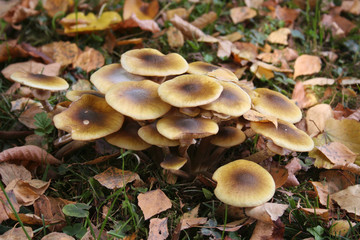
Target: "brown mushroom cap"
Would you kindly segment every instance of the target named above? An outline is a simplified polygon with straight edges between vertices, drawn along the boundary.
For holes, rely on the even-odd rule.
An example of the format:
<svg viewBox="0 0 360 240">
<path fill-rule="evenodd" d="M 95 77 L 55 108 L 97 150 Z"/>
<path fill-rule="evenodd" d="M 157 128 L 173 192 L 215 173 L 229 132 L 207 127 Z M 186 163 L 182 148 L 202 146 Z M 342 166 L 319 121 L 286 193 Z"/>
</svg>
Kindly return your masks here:
<svg viewBox="0 0 360 240">
<path fill-rule="evenodd" d="M 155 119 L 162 116 L 168 112 L 172 108 L 169 104 L 161 100 L 158 94 L 158 90 L 159 84 L 156 83 L 149 80 L 141 80 L 143 81 L 131 82 L 123 82 L 116 84 L 109 90 L 107 92 L 105 96 L 107 102 L 111 106 L 116 110 L 125 115 L 137 120 L 148 120 Z"/>
<path fill-rule="evenodd" d="M 158 132 L 156 128 L 156 124 L 155 122 L 148 125 L 144 126 L 142 126 L 138 131 L 138 135 L 146 142 L 152 145 L 161 146 L 177 146 L 180 144 L 178 140 L 171 140 L 165 137 Z"/>
<path fill-rule="evenodd" d="M 172 170 L 178 170 L 186 164 L 187 160 L 187 159 L 182 157 L 170 154 L 167 154 L 164 159 L 164 161 L 160 163 L 160 166 L 165 169 Z"/>
<path fill-rule="evenodd" d="M 218 82 L 223 86 L 223 90 L 219 98 L 212 102 L 208 104 L 201 106 L 203 109 L 215 111 L 222 114 L 231 116 L 235 116 L 237 117 L 242 115 L 246 112 L 251 109 L 251 100 L 248 94 L 238 86 L 236 84 L 229 82 Z"/>
<path fill-rule="evenodd" d="M 124 116 L 116 111 L 107 104 L 104 98 L 99 97 L 92 95 L 84 95 L 77 101 L 71 104 L 68 109 L 54 116 L 53 120 L 56 127 L 57 128 L 71 133 L 74 140 L 94 140 L 108 135 L 119 130 L 122 126 L 124 120 Z"/>
<path fill-rule="evenodd" d="M 222 147 L 227 148 L 238 145 L 245 141 L 246 137 L 246 136 L 244 132 L 237 128 L 229 126 L 224 126 L 226 127 L 220 127 L 219 132 L 215 135 L 211 137 L 211 141 L 210 142 L 215 145 Z"/>
<path fill-rule="evenodd" d="M 271 122 L 251 122 L 250 126 L 255 132 L 264 136 L 271 139 L 275 144 L 279 146 L 293 151 L 304 152 L 311 151 L 314 147 L 314 143 L 312 139 L 303 131 L 297 128 L 292 124 L 279 119 L 277 127 Z"/>
<path fill-rule="evenodd" d="M 252 96 L 252 104 L 254 109 L 266 115 L 270 115 L 291 123 L 295 123 L 301 120 L 302 114 L 300 108 L 296 106 L 296 104 L 280 93 L 269 89 L 263 88 L 259 88 L 254 90 L 254 96 Z"/>
<path fill-rule="evenodd" d="M 151 147 L 151 145 L 146 142 L 142 139 L 141 139 L 137 133 L 140 127 L 137 123 L 131 122 L 126 124 L 125 124 L 123 128 L 116 132 L 112 134 L 105 137 L 105 140 L 111 144 L 116 146 L 122 148 L 130 150 L 141 151 Z"/>
<path fill-rule="evenodd" d="M 236 160 L 217 169 L 214 173 L 212 178 L 217 181 L 217 185 L 214 191 L 214 193 L 219 200 L 227 204 L 238 207 L 251 207 L 258 206 L 270 200 L 275 192 L 275 183 L 270 173 L 259 165 L 251 161 L 243 160 Z"/>
<path fill-rule="evenodd" d="M 173 140 L 180 139 L 184 139 L 201 138 L 216 134 L 219 129 L 218 125 L 213 121 L 208 119 L 198 118 L 191 118 L 176 116 L 172 116 L 168 117 L 165 117 L 159 120 L 156 125 L 157 129 L 161 135 Z"/>
<path fill-rule="evenodd" d="M 90 80 L 100 92 L 105 94 L 113 85 L 119 83 L 119 82 L 130 81 L 140 81 L 146 79 L 142 76 L 134 75 L 128 72 L 118 63 L 113 63 L 115 64 L 110 64 L 102 67 L 95 72 L 91 75 Z"/>
<path fill-rule="evenodd" d="M 51 91 L 58 91 L 65 90 L 69 88 L 69 84 L 62 78 L 55 76 L 49 76 L 41 74 L 35 74 L 27 72 L 14 72 L 10 77 L 12 80 L 20 83 L 24 85 L 38 89 L 46 90 Z"/>
<path fill-rule="evenodd" d="M 76 101 L 82 97 L 83 95 L 88 94 L 93 95 L 95 96 L 104 98 L 105 96 L 105 95 L 97 91 L 93 90 L 71 90 L 66 92 L 66 98 L 70 100 L 71 101 Z"/>
<path fill-rule="evenodd" d="M 235 74 L 228 69 L 218 66 L 205 62 L 200 61 L 196 61 L 189 64 L 189 68 L 187 72 L 191 74 L 206 75 L 225 81 L 238 81 L 238 79 Z"/>
<path fill-rule="evenodd" d="M 145 76 L 163 76 L 176 75 L 181 74 L 186 72 L 188 68 L 188 64 L 184 58 L 180 55 L 176 53 L 171 53 L 167 55 L 162 54 L 161 52 L 155 49 L 147 48 L 142 48 L 128 51 L 121 55 L 121 64 L 124 69 L 130 73 Z"/>
<path fill-rule="evenodd" d="M 159 95 L 162 100 L 174 106 L 179 107 L 194 107 L 206 104 L 211 102 L 217 99 L 220 95 L 223 89 L 222 85 L 215 79 L 204 75 L 197 75 L 189 74 L 176 77 L 161 84 L 158 90 Z"/>
</svg>

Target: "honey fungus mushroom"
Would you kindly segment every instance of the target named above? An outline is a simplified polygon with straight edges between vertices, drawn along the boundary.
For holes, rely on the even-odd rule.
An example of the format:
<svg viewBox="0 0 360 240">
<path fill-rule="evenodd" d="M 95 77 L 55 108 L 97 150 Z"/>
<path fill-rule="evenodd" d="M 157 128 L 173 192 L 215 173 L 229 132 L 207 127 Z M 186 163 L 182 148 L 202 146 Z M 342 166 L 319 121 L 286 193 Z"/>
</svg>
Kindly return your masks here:
<svg viewBox="0 0 360 240">
<path fill-rule="evenodd" d="M 159 51 L 155 49 L 147 48 L 140 49 L 130 50 L 121 55 L 121 64 L 124 69 L 130 73 L 143 76 L 159 76 L 159 77 L 172 75 L 176 75 L 184 73 L 188 70 L 188 64 L 184 58 L 180 55 L 176 53 L 172 53 L 165 55 Z"/>
<path fill-rule="evenodd" d="M 106 103 L 105 99 L 103 98 L 92 95 L 84 95 L 79 99 L 71 104 L 68 109 L 54 116 L 53 120 L 56 127 L 57 128 L 71 133 L 73 140 L 94 140 L 108 135 L 117 131 L 122 127 L 124 120 L 124 116 L 116 111 Z"/>
<path fill-rule="evenodd" d="M 156 83 L 149 80 L 141 80 L 143 81 L 129 82 L 123 82 L 116 84 L 106 93 L 105 98 L 109 105 L 119 112 L 134 119 L 139 120 L 150 120 L 158 118 L 162 116 L 168 112 L 172 108 L 169 104 L 161 100 L 158 94 L 158 90 L 159 84 Z"/>
<path fill-rule="evenodd" d="M 46 111 L 48 112 L 52 111 L 52 107 L 46 100 L 51 96 L 51 92 L 65 90 L 69 88 L 69 84 L 62 78 L 55 76 L 49 76 L 42 74 L 37 74 L 26 72 L 14 72 L 10 77 L 13 81 L 21 83 L 23 85 L 33 88 L 32 92 L 35 98 L 39 99 L 43 106 Z"/>
<path fill-rule="evenodd" d="M 191 74 L 203 75 L 207 75 L 219 79 L 217 80 L 229 81 L 233 81 L 237 83 L 238 79 L 235 74 L 231 71 L 225 68 L 218 66 L 205 62 L 200 61 L 196 61 L 196 62 L 189 63 L 189 68 L 187 72 Z"/>
<path fill-rule="evenodd" d="M 215 196 L 221 201 L 232 206 L 241 207 L 255 207 L 267 202 L 272 198 L 275 192 L 275 183 L 270 173 L 256 163 L 250 161 L 239 159 L 222 166 L 215 171 L 212 178 L 218 183 L 214 191 Z"/>
</svg>

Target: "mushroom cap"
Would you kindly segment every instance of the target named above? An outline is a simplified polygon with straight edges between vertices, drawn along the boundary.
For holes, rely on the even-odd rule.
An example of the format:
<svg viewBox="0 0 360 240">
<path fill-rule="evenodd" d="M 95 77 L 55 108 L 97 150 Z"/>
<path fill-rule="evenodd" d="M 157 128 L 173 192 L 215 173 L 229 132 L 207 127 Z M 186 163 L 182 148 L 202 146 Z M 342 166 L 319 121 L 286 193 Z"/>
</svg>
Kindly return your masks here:
<svg viewBox="0 0 360 240">
<path fill-rule="evenodd" d="M 140 127 L 137 123 L 133 122 L 131 122 L 126 124 L 123 128 L 116 132 L 105 137 L 105 140 L 111 144 L 116 146 L 122 148 L 130 150 L 141 151 L 151 147 L 151 145 L 146 142 L 142 139 L 141 139 L 137 133 Z"/>
<path fill-rule="evenodd" d="M 107 104 L 104 98 L 99 97 L 92 95 L 83 95 L 79 100 L 72 103 L 69 108 L 54 116 L 53 120 L 56 127 L 57 128 L 71 133 L 74 140 L 94 140 L 108 135 L 117 131 L 123 126 L 124 116 L 116 111 Z"/>
<path fill-rule="evenodd" d="M 70 100 L 71 101 L 76 101 L 82 97 L 82 96 L 86 94 L 93 95 L 95 96 L 104 98 L 105 96 L 105 95 L 97 91 L 93 90 L 71 90 L 66 92 L 66 98 Z"/>
<path fill-rule="evenodd" d="M 146 142 L 152 145 L 161 146 L 177 146 L 180 144 L 178 140 L 171 140 L 165 137 L 159 133 L 156 127 L 156 123 L 154 121 L 153 123 L 141 127 L 138 131 L 138 135 Z"/>
<path fill-rule="evenodd" d="M 69 83 L 68 85 L 67 81 L 62 78 L 55 76 L 49 76 L 41 74 L 37 74 L 26 72 L 14 72 L 10 77 L 13 81 L 18 82 L 24 85 L 38 89 L 53 91 L 58 91 L 65 90 L 69 88 Z"/>
<path fill-rule="evenodd" d="M 161 84 L 158 90 L 159 95 L 162 100 L 174 106 L 179 107 L 195 107 L 201 105 L 207 104 L 217 99 L 220 95 L 223 89 L 222 85 L 215 79 L 204 75 L 199 75 L 189 74 L 187 75 L 183 75 L 176 77 Z"/>
<path fill-rule="evenodd" d="M 110 64 L 102 67 L 95 72 L 91 75 L 90 80 L 100 92 L 105 94 L 113 85 L 119 83 L 119 82 L 130 81 L 140 81 L 145 79 L 145 77 L 132 74 L 128 72 L 118 63 L 113 63 L 115 64 Z"/>
<path fill-rule="evenodd" d="M 250 126 L 255 132 L 264 136 L 271 139 L 275 144 L 281 147 L 294 151 L 300 152 L 304 152 L 311 151 L 314 147 L 314 143 L 312 139 L 303 131 L 297 128 L 291 123 L 286 122 L 282 120 L 278 119 L 278 123 L 277 127 L 271 122 L 251 122 Z"/>
<path fill-rule="evenodd" d="M 237 76 L 231 71 L 228 69 L 218 66 L 205 62 L 200 61 L 196 61 L 189 64 L 189 68 L 187 72 L 191 74 L 206 75 L 225 81 L 236 81 L 237 83 L 238 79 Z"/>
<path fill-rule="evenodd" d="M 252 104 L 254 109 L 261 113 L 266 115 L 270 115 L 291 123 L 295 123 L 301 120 L 302 114 L 300 108 L 296 106 L 297 105 L 285 96 L 278 92 L 269 89 L 263 88 L 259 88 L 254 90 L 254 96 L 252 96 Z"/>
<path fill-rule="evenodd" d="M 158 94 L 158 90 L 159 84 L 156 83 L 149 80 L 141 80 L 143 81 L 129 82 L 123 82 L 113 85 L 111 89 L 106 92 L 105 98 L 109 105 L 119 112 L 134 119 L 139 120 L 148 120 L 155 119 L 162 116 L 168 112 L 172 108 L 169 104 L 161 100 Z"/>
<path fill-rule="evenodd" d="M 251 207 L 258 206 L 270 200 L 275 192 L 275 183 L 270 173 L 259 165 L 251 161 L 243 160 L 239 159 L 229 163 L 217 169 L 214 173 L 212 178 L 217 181 L 217 185 L 214 191 L 214 193 L 219 200 L 227 204 L 238 207 Z"/>
<path fill-rule="evenodd" d="M 246 136 L 243 131 L 237 128 L 229 126 L 224 126 L 226 127 L 220 127 L 219 132 L 215 135 L 211 137 L 211 141 L 210 142 L 215 145 L 222 147 L 227 148 L 240 144 L 245 141 L 246 137 Z"/>
<path fill-rule="evenodd" d="M 178 170 L 186 164 L 187 160 L 187 159 L 182 157 L 171 154 L 167 154 L 164 159 L 164 161 L 160 163 L 160 166 L 165 169 L 172 170 Z"/>
<path fill-rule="evenodd" d="M 157 121 L 156 127 L 159 133 L 169 139 L 175 140 L 178 139 L 184 139 L 201 138 L 216 134 L 219 129 L 218 125 L 213 121 L 208 119 L 198 118 L 192 118 L 177 116 L 168 116 L 170 117 L 165 117 Z"/>
<path fill-rule="evenodd" d="M 121 55 L 121 64 L 124 69 L 130 73 L 145 76 L 163 76 L 176 75 L 184 73 L 188 70 L 188 64 L 184 58 L 180 55 L 176 53 L 172 53 L 165 55 L 156 49 L 146 48 L 130 50 Z"/>
<path fill-rule="evenodd" d="M 238 86 L 236 84 L 229 82 L 218 82 L 223 86 L 223 90 L 219 98 L 212 102 L 208 104 L 201 106 L 203 109 L 215 111 L 219 113 L 231 116 L 235 116 L 237 117 L 242 115 L 246 112 L 251 109 L 251 100 L 248 94 Z"/>
</svg>

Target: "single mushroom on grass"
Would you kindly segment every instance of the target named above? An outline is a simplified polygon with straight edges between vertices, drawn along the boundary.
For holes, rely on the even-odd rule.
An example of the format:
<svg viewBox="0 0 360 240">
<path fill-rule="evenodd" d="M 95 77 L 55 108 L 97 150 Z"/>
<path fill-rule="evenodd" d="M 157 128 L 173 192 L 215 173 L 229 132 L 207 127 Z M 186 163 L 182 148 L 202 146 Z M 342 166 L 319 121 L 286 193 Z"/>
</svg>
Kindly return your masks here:
<svg viewBox="0 0 360 240">
<path fill-rule="evenodd" d="M 62 78 L 55 76 L 49 76 L 42 74 L 37 74 L 26 72 L 14 72 L 10 77 L 13 81 L 18 82 L 26 86 L 33 88 L 32 93 L 35 98 L 39 99 L 44 108 L 48 112 L 52 112 L 52 107 L 47 100 L 51 97 L 51 92 L 65 90 L 69 88 L 67 81 Z"/>
</svg>

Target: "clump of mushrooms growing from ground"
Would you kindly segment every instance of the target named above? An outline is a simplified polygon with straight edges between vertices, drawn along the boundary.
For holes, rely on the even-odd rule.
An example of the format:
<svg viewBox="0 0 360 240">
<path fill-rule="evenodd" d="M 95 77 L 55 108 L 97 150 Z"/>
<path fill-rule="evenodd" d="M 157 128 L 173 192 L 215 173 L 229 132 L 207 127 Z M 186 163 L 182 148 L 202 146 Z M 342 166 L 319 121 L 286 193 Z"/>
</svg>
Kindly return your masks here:
<svg viewBox="0 0 360 240">
<path fill-rule="evenodd" d="M 214 193 L 220 200 L 233 206 L 246 207 L 259 205 L 271 199 L 275 191 L 274 181 L 269 173 L 257 163 L 270 156 L 283 153 L 287 149 L 291 151 L 310 151 L 314 146 L 312 139 L 304 132 L 295 127 L 293 123 L 300 121 L 302 114 L 299 108 L 285 96 L 272 90 L 260 88 L 253 90 L 239 82 L 236 76 L 230 70 L 204 62 L 196 62 L 188 64 L 182 56 L 176 53 L 165 55 L 154 49 L 144 48 L 125 52 L 121 57 L 121 64 L 111 64 L 101 68 L 91 75 L 90 80 L 96 90 L 88 91 L 68 91 L 66 95 L 73 102 L 53 117 L 56 128 L 71 134 L 73 140 L 82 141 L 90 141 L 103 138 L 109 143 L 123 149 L 138 151 L 143 151 L 163 168 L 180 176 L 193 179 L 197 174 L 215 171 L 213 178 L 218 183 Z M 220 163 L 224 162 L 224 156 L 228 148 L 241 145 L 251 134 L 245 135 L 243 131 L 244 127 L 254 134 L 259 134 L 268 140 L 268 149 L 258 152 L 244 160 L 237 160 L 226 164 L 218 168 Z M 20 78 L 15 74 L 12 78 L 16 80 Z M 255 114 L 256 117 L 249 117 L 249 113 Z M 244 195 L 244 191 L 252 191 Z"/>
</svg>

